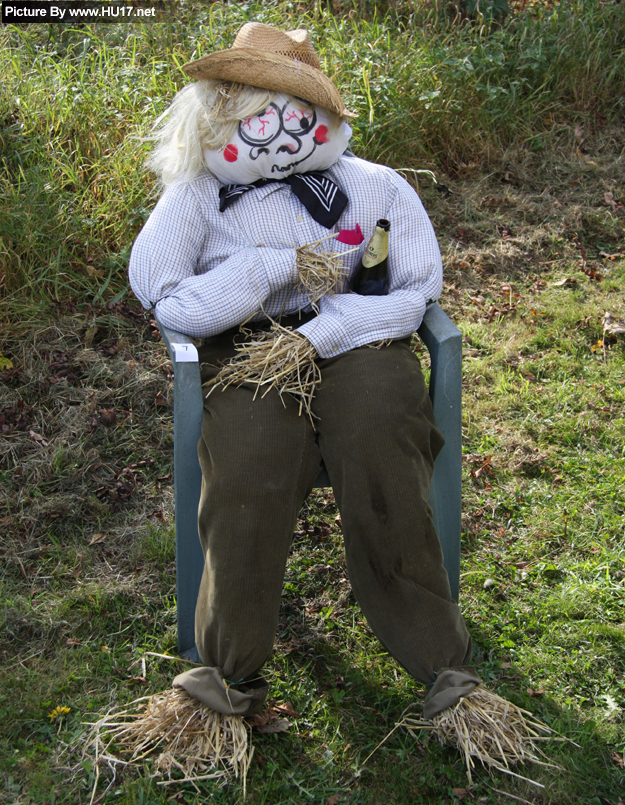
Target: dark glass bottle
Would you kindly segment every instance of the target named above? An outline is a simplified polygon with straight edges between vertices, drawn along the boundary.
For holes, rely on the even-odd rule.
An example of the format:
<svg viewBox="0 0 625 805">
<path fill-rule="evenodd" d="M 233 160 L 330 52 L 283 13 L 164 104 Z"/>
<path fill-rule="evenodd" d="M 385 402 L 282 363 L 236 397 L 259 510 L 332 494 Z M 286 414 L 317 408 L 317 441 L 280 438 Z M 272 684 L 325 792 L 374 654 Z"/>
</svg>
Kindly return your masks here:
<svg viewBox="0 0 625 805">
<path fill-rule="evenodd" d="M 361 259 L 352 276 L 349 285 L 350 291 L 363 295 L 388 295 L 389 284 L 387 260 L 388 256 L 390 222 L 385 219 L 379 219 L 373 235 L 363 254 Z"/>
</svg>

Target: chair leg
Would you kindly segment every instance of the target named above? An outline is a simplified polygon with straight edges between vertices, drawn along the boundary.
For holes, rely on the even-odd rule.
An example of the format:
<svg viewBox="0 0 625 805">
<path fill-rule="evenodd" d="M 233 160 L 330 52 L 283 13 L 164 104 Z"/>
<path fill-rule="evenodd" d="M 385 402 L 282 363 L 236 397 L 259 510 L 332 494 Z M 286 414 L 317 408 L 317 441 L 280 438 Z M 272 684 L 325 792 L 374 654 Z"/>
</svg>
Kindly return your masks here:
<svg viewBox="0 0 625 805">
<path fill-rule="evenodd" d="M 435 463 L 430 502 L 433 510 L 434 521 L 441 544 L 453 598 L 457 601 L 459 593 L 462 490 L 462 449 L 461 438 L 462 416 L 462 334 L 437 304 L 428 309 L 419 333 L 430 353 L 431 361 L 430 394 L 437 426 L 445 438 L 445 445 Z"/>
<path fill-rule="evenodd" d="M 197 446 L 200 435 L 203 410 L 202 390 L 199 380 L 199 365 L 195 363 L 177 363 L 175 367 L 174 424 L 174 465 L 177 597 L 178 651 L 180 655 L 192 660 L 197 657 L 195 646 L 195 608 L 204 562 L 198 534 L 197 520 L 201 486 L 201 472 L 197 456 Z"/>
</svg>

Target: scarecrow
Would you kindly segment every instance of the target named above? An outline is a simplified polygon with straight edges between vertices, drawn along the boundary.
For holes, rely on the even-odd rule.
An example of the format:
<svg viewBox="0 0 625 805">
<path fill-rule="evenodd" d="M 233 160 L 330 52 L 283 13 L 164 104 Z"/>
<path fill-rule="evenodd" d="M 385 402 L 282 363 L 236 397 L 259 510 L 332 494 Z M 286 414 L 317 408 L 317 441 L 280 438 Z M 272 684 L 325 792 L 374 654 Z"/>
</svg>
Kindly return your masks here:
<svg viewBox="0 0 625 805">
<path fill-rule="evenodd" d="M 151 700 L 152 718 L 167 721 L 162 709 L 189 707 L 224 735 L 262 708 L 268 688 L 260 670 L 272 650 L 288 551 L 297 515 L 323 464 L 327 469 L 341 516 L 349 577 L 356 598 L 378 640 L 415 679 L 430 686 L 424 717 L 455 711 L 463 698 L 483 688 L 470 662 L 471 641 L 459 608 L 452 597 L 428 502 L 434 461 L 442 446 L 419 363 L 409 343 L 428 305 L 442 290 L 442 263 L 433 228 L 414 189 L 390 168 L 359 159 L 349 152 L 350 116 L 336 87 L 324 73 L 307 31 L 283 31 L 252 21 L 241 28 L 231 48 L 210 54 L 182 68 L 196 81 L 181 90 L 159 123 L 150 165 L 166 188 L 131 250 L 130 281 L 137 296 L 166 326 L 204 340 L 199 353 L 206 396 L 199 456 L 203 477 L 198 522 L 205 563 L 196 612 L 196 645 L 203 664 L 174 678 L 174 691 Z M 388 294 L 373 296 L 349 292 L 348 280 L 359 260 L 359 231 L 370 237 L 379 218 L 391 223 Z M 259 395 L 253 381 L 272 373 L 278 351 L 287 356 L 284 372 L 292 382 Z M 328 269 L 313 272 L 316 255 Z"/>
</svg>

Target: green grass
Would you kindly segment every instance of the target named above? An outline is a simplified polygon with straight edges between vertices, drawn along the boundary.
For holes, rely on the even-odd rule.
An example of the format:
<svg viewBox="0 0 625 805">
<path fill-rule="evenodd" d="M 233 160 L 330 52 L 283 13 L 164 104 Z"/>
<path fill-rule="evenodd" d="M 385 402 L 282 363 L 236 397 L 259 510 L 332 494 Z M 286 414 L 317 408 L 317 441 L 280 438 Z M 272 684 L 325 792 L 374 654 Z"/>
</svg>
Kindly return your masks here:
<svg viewBox="0 0 625 805">
<path fill-rule="evenodd" d="M 625 319 L 625 175 L 622 98 L 625 69 L 622 4 L 594 2 L 528 5 L 500 22 L 456 21 L 421 2 L 370 4 L 179 5 L 175 21 L 136 26 L 4 28 L 0 33 L 0 133 L 3 161 L 0 170 L 0 351 L 13 368 L 1 367 L 0 590 L 4 684 L 0 696 L 0 803 L 89 803 L 95 779 L 92 757 L 82 754 L 88 722 L 114 705 L 166 688 L 183 665 L 176 657 L 172 473 L 171 367 L 149 319 L 127 292 L 126 267 L 130 246 L 154 203 L 153 184 L 141 167 L 146 148 L 138 140 L 184 80 L 175 65 L 231 42 L 234 30 L 248 18 L 312 30 L 326 69 L 345 87 L 345 99 L 360 115 L 354 127 L 357 153 L 401 168 L 434 170 L 439 184 L 409 170 L 435 226 L 444 256 L 446 283 L 441 303 L 463 330 L 465 348 L 463 433 L 464 471 L 461 602 L 475 645 L 475 660 L 487 685 L 536 714 L 572 741 L 547 745 L 546 753 L 565 770 L 524 769 L 546 789 L 480 771 L 463 802 L 616 805 L 623 789 L 625 678 L 624 543 L 625 337 L 601 339 L 603 312 Z M 265 669 L 274 702 L 290 702 L 298 714 L 288 734 L 254 735 L 255 759 L 248 780 L 247 803 L 357 805 L 458 802 L 467 780 L 457 753 L 398 730 L 367 760 L 408 706 L 418 713 L 425 694 L 383 651 L 364 622 L 346 578 L 340 521 L 329 489 L 312 496 L 302 511 L 287 570 L 275 653 Z M 242 786 L 158 787 L 148 762 L 141 770 L 102 770 L 95 801 L 104 803 L 241 802 Z M 61 705 L 71 712 L 51 720 L 48 714 Z"/>
</svg>

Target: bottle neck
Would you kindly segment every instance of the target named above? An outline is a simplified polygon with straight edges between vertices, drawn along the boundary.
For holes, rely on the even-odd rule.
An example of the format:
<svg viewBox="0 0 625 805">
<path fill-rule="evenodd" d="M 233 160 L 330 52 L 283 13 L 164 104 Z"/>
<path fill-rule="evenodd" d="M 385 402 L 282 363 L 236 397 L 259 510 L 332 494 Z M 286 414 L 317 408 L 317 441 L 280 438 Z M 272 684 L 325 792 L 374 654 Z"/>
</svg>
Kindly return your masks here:
<svg viewBox="0 0 625 805">
<path fill-rule="evenodd" d="M 389 233 L 380 227 L 376 226 L 374 233 L 362 256 L 362 265 L 367 268 L 377 265 L 387 258 L 389 249 Z"/>
</svg>

